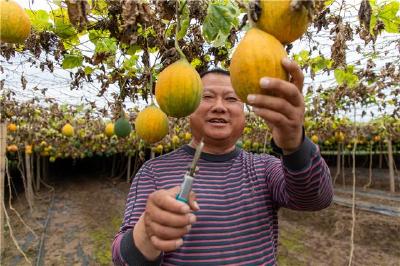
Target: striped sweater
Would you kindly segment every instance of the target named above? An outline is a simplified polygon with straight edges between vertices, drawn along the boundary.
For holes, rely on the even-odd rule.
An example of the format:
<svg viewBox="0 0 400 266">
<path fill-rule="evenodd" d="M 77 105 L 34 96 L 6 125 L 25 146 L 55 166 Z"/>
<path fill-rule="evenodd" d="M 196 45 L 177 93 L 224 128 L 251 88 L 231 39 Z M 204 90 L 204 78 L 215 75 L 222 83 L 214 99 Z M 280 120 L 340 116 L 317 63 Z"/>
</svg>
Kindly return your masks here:
<svg viewBox="0 0 400 266">
<path fill-rule="evenodd" d="M 309 139 L 305 138 L 299 150 L 292 154 L 279 158 L 269 155 L 252 154 L 237 148 L 228 154 L 216 155 L 203 153 L 198 163 L 199 168 L 193 186 L 200 209 L 196 212 L 197 220 L 188 234 L 183 237 L 184 244 L 174 252 L 163 253 L 156 262 L 147 261 L 133 243 L 132 230 L 145 208 L 148 195 L 157 189 L 168 189 L 181 184 L 185 172 L 194 155 L 195 150 L 189 146 L 184 146 L 170 153 L 145 162 L 133 181 L 127 200 L 123 223 L 113 242 L 112 248 L 113 262 L 118 265 L 275 265 L 277 257 L 278 235 L 278 225 L 277 212 L 280 207 L 311 211 L 323 209 L 331 204 L 333 192 L 329 170 L 318 149 Z"/>
</svg>

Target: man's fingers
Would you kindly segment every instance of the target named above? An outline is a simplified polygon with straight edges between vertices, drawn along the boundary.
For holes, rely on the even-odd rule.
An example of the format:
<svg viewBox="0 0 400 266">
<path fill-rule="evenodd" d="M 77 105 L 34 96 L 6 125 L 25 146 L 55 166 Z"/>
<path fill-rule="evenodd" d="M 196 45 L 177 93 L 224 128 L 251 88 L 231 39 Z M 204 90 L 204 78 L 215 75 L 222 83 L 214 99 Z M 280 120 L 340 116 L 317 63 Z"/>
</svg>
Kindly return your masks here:
<svg viewBox="0 0 400 266">
<path fill-rule="evenodd" d="M 287 117 L 282 114 L 281 113 L 266 109 L 253 107 L 253 109 L 254 113 L 262 117 L 263 118 L 270 124 L 274 127 L 279 127 L 283 125 L 287 125 L 290 124 L 290 123 Z"/>
<path fill-rule="evenodd" d="M 150 235 L 155 235 L 160 238 L 163 239 L 176 239 L 181 238 L 181 237 L 189 232 L 191 228 L 191 224 L 184 227 L 174 228 L 176 227 L 171 227 L 160 224 L 156 222 L 150 222 L 148 226 L 148 230 L 150 231 Z"/>
<path fill-rule="evenodd" d="M 249 95 L 248 99 L 249 105 L 250 103 L 253 107 L 266 109 L 281 113 L 285 116 L 290 120 L 296 119 L 296 115 L 298 115 L 296 108 L 292 105 L 285 99 L 279 97 L 275 97 L 266 95 Z"/>
<path fill-rule="evenodd" d="M 189 197 L 189 203 L 188 201 L 190 208 L 194 211 L 198 211 L 200 208 L 196 200 L 197 198 L 196 199 L 196 194 L 192 191 L 191 190 Z"/>
<path fill-rule="evenodd" d="M 156 221 L 158 223 L 166 226 L 175 227 L 184 227 L 195 222 L 196 221 L 196 217 L 195 215 L 191 213 L 187 214 L 180 214 L 172 213 L 155 207 L 151 208 L 151 207 L 146 209 L 145 214 L 145 220 L 147 223 L 152 221 Z"/>
<path fill-rule="evenodd" d="M 290 103 L 295 106 L 301 106 L 303 103 L 303 96 L 297 87 L 293 84 L 286 81 L 275 78 L 269 78 L 265 77 L 260 79 L 260 87 L 263 93 L 263 94 L 272 95 L 276 95 L 287 100 Z"/>
<path fill-rule="evenodd" d="M 150 238 L 153 245 L 159 250 L 166 252 L 174 251 L 175 250 L 181 246 L 182 246 L 183 242 L 183 240 L 182 239 L 166 240 L 161 239 L 156 236 L 153 236 Z"/>
<path fill-rule="evenodd" d="M 294 61 L 287 59 L 289 58 L 284 58 L 282 61 L 282 63 L 283 67 L 287 70 L 291 77 L 291 82 L 296 85 L 296 86 L 301 93 L 303 88 L 304 82 L 304 76 L 303 72 L 298 64 Z"/>
<path fill-rule="evenodd" d="M 175 187 L 175 188 L 168 190 L 160 190 L 154 193 L 150 194 L 149 198 L 148 200 L 159 208 L 163 210 L 179 214 L 185 214 L 190 212 L 190 209 L 188 205 L 184 203 L 177 200 L 176 201 L 176 196 L 179 192 L 179 187 Z"/>
</svg>

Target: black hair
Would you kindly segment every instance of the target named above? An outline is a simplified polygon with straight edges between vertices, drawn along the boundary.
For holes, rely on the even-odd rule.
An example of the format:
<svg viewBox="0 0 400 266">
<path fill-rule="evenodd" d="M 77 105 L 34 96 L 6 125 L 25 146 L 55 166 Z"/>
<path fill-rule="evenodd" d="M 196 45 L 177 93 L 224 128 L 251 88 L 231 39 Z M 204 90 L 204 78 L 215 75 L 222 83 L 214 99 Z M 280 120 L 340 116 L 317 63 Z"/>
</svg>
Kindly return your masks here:
<svg viewBox="0 0 400 266">
<path fill-rule="evenodd" d="M 211 69 L 200 72 L 200 76 L 201 78 L 208 74 L 213 73 L 221 74 L 223 75 L 230 76 L 230 75 L 229 71 L 225 70 L 221 68 L 215 68 Z"/>
</svg>

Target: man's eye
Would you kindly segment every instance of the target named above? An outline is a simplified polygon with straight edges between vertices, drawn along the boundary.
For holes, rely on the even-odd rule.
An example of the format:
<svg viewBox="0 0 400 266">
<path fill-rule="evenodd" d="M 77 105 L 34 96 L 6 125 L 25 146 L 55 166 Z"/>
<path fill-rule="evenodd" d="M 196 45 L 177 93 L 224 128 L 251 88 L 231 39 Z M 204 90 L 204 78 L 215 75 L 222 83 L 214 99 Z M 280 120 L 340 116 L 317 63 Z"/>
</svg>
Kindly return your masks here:
<svg viewBox="0 0 400 266">
<path fill-rule="evenodd" d="M 203 99 L 210 99 L 213 97 L 210 95 L 203 95 Z"/>
<path fill-rule="evenodd" d="M 227 100 L 231 102 L 235 102 L 239 100 L 235 97 L 228 97 Z"/>
</svg>

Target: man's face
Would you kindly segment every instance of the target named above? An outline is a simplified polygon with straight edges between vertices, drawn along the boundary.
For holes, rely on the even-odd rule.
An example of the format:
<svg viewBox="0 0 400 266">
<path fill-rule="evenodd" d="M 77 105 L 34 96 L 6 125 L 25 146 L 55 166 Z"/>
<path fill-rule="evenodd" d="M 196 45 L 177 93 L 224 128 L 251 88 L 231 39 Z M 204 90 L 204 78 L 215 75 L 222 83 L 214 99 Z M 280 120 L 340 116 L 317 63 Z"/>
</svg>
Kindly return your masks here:
<svg viewBox="0 0 400 266">
<path fill-rule="evenodd" d="M 217 73 L 210 73 L 203 76 L 202 80 L 204 89 L 202 99 L 199 106 L 196 110 L 190 117 L 190 122 L 193 136 L 198 140 L 204 137 L 205 142 L 209 144 L 213 144 L 217 146 L 222 145 L 234 145 L 239 137 L 241 136 L 245 123 L 244 106 L 233 90 L 229 76 Z"/>
</svg>

